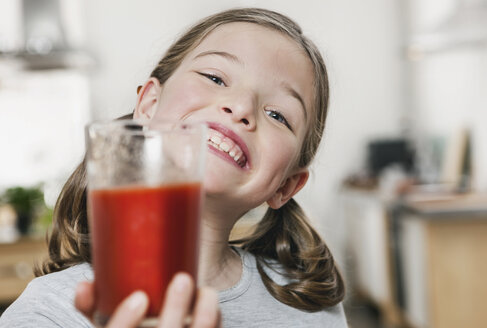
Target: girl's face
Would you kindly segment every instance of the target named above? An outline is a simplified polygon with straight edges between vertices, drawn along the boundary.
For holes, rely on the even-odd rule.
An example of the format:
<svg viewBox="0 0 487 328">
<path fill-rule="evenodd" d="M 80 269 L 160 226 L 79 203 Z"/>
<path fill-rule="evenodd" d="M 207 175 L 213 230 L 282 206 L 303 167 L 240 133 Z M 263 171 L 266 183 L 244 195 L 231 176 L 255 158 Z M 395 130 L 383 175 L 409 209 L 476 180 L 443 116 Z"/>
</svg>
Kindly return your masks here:
<svg viewBox="0 0 487 328">
<path fill-rule="evenodd" d="M 209 125 L 208 157 L 205 184 L 208 201 L 213 199 L 242 213 L 267 201 L 271 207 L 278 208 L 304 186 L 308 176 L 307 169 L 297 169 L 296 164 L 305 133 L 313 102 L 313 73 L 312 64 L 303 51 L 293 40 L 275 31 L 255 24 L 245 23 L 231 23 L 216 28 L 192 51 L 185 58 L 173 75 L 161 87 L 156 79 L 149 79 L 139 94 L 135 114 L 135 118 L 149 118 L 159 120 L 177 120 L 190 122 L 203 121 Z"/>
</svg>

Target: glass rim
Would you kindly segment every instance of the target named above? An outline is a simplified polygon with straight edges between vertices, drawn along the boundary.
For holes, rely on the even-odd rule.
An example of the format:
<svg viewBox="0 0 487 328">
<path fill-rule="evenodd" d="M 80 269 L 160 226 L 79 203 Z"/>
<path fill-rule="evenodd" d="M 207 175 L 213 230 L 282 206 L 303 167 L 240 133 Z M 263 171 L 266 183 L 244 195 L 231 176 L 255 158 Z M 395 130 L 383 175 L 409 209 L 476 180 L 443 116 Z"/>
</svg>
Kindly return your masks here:
<svg viewBox="0 0 487 328">
<path fill-rule="evenodd" d="M 185 132 L 186 134 L 206 132 L 208 128 L 206 122 L 194 122 L 172 121 L 158 121 L 146 119 L 122 119 L 118 120 L 96 120 L 89 123 L 85 126 L 86 133 L 93 132 L 100 132 L 104 131 L 108 132 L 113 130 L 120 131 L 127 135 L 141 136 L 150 134 L 169 133 L 180 133 Z M 108 127 L 114 128 L 110 130 L 104 130 Z M 138 129 L 137 127 L 142 127 L 142 129 Z"/>
</svg>

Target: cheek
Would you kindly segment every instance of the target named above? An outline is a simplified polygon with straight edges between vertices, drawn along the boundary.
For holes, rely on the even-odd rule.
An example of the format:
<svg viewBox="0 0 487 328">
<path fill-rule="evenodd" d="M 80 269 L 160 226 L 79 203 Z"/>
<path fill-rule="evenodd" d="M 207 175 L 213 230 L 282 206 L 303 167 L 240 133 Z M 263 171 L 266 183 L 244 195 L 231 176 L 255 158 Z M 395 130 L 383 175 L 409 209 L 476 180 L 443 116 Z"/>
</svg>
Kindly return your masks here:
<svg viewBox="0 0 487 328">
<path fill-rule="evenodd" d="M 168 83 L 163 89 L 158 110 L 156 114 L 158 118 L 169 119 L 181 119 L 194 111 L 202 108 L 208 106 L 209 100 L 206 93 L 197 83 L 191 82 L 179 82 L 177 83 Z"/>
<path fill-rule="evenodd" d="M 294 166 L 298 157 L 299 148 L 295 140 L 286 140 L 286 138 L 281 138 L 276 144 L 268 143 L 263 147 L 262 152 L 263 155 L 261 159 L 262 163 L 261 165 L 265 168 L 263 173 L 267 178 L 262 179 L 262 182 L 272 188 L 278 188 L 284 181 L 290 171 Z"/>
<path fill-rule="evenodd" d="M 263 160 L 269 164 L 272 169 L 286 172 L 295 163 L 298 156 L 299 148 L 299 139 L 294 137 L 289 136 L 289 134 L 285 133 L 280 135 L 274 134 L 272 135 L 268 134 L 261 139 Z"/>
</svg>

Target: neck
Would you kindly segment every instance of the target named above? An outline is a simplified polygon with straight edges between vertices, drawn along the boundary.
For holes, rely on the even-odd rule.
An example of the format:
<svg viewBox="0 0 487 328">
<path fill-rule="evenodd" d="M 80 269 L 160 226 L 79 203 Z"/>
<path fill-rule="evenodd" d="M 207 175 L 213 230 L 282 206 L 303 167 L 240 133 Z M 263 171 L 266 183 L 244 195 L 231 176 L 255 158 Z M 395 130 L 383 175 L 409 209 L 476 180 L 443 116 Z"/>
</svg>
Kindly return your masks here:
<svg viewBox="0 0 487 328">
<path fill-rule="evenodd" d="M 239 256 L 228 244 L 229 236 L 232 228 L 238 217 L 232 220 L 231 217 L 224 217 L 206 209 L 203 214 L 201 225 L 199 259 L 199 267 L 198 284 L 201 286 L 208 286 L 220 290 L 228 289 L 233 286 L 239 281 L 242 270 L 241 260 Z"/>
</svg>

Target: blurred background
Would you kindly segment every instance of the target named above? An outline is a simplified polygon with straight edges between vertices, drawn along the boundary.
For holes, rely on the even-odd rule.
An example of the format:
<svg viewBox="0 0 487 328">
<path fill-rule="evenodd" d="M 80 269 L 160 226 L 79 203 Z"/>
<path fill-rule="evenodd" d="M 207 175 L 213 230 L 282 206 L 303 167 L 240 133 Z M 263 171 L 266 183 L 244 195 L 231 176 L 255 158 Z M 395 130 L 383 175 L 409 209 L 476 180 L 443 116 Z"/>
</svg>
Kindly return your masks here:
<svg viewBox="0 0 487 328">
<path fill-rule="evenodd" d="M 93 120 L 114 118 L 133 111 L 137 86 L 143 84 L 165 50 L 184 29 L 200 18 L 224 9 L 240 6 L 259 6 L 288 14 L 321 49 L 328 67 L 331 86 L 331 105 L 324 138 L 307 186 L 297 197 L 332 250 L 348 283 L 346 306 L 351 327 L 483 327 L 487 319 L 483 301 L 487 293 L 487 196 L 487 48 L 487 0 L 318 0 L 298 1 L 286 0 L 168 1 L 144 0 L 123 2 L 114 0 L 1 0 L 0 8 L 0 302 L 5 306 L 15 299 L 32 277 L 32 261 L 45 255 L 44 237 L 49 228 L 54 204 L 64 182 L 84 155 L 84 125 Z"/>
</svg>

